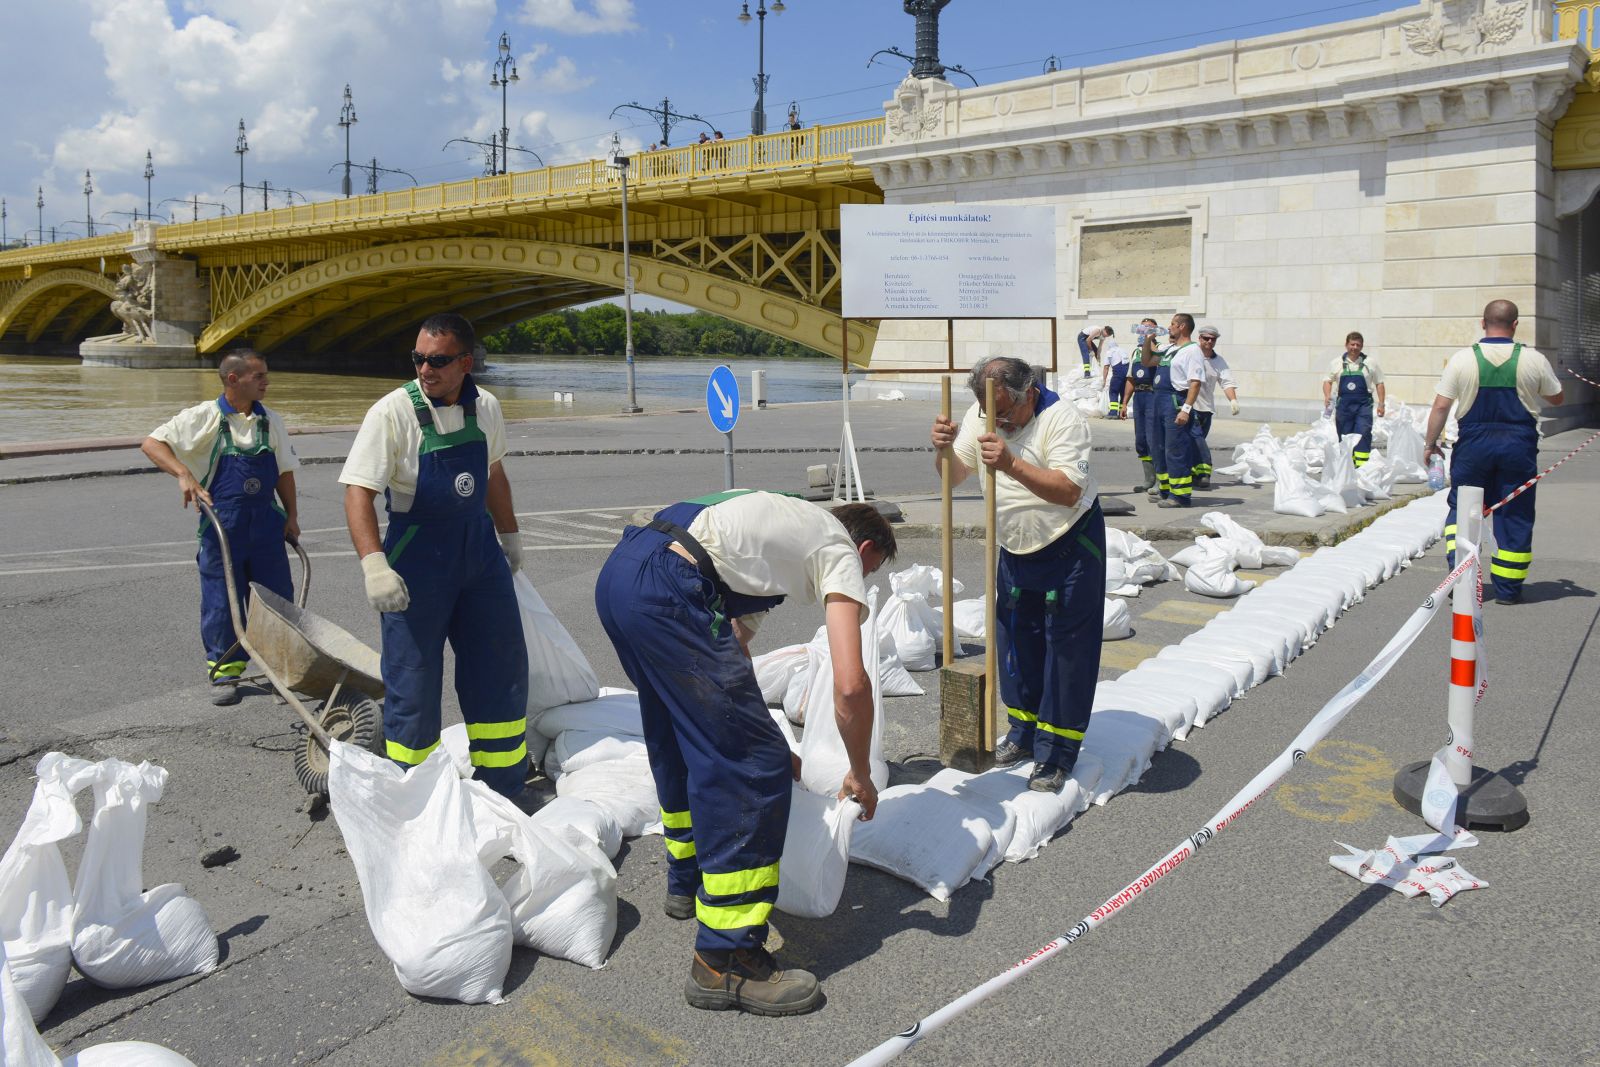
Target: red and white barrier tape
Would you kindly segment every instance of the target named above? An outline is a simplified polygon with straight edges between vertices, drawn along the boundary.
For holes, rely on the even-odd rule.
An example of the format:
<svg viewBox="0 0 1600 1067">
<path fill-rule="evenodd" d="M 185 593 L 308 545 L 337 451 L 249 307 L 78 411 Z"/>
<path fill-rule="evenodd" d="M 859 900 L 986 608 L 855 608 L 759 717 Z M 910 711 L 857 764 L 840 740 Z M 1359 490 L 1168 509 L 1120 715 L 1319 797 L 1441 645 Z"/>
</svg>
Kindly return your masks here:
<svg viewBox="0 0 1600 1067">
<path fill-rule="evenodd" d="M 1596 440 L 1600 435 L 1600 430 L 1586 439 L 1583 443 L 1546 469 L 1516 488 L 1512 492 L 1496 503 L 1485 508 L 1483 515 L 1487 516 L 1515 499 Z"/>
<path fill-rule="evenodd" d="M 1575 378 L 1593 387 L 1600 388 L 1600 382 L 1596 382 L 1567 368 L 1566 373 L 1570 374 Z"/>
<path fill-rule="evenodd" d="M 1404 652 L 1414 643 L 1445 602 L 1444 595 L 1479 561 L 1475 551 L 1460 561 L 1369 664 L 1356 677 L 1331 698 L 1276 759 L 1260 772 L 1202 827 L 1177 845 L 1156 863 L 1067 931 L 1002 972 L 851 1062 L 850 1067 L 867 1067 L 890 1062 L 923 1038 L 995 994 L 1135 902 L 1139 896 L 1178 867 L 1255 804 L 1383 678 Z"/>
</svg>

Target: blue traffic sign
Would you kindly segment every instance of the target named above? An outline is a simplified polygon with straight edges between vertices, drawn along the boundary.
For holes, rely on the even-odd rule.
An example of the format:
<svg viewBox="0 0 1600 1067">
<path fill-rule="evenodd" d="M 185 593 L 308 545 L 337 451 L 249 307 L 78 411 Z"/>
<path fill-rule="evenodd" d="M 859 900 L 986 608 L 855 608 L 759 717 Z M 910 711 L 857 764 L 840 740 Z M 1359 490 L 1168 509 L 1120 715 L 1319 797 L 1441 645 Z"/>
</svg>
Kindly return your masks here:
<svg viewBox="0 0 1600 1067">
<path fill-rule="evenodd" d="M 720 432 L 727 433 L 732 431 L 737 421 L 739 412 L 739 389 L 734 373 L 725 365 L 718 365 L 712 372 L 707 383 L 706 402 L 708 416 L 714 428 Z"/>
</svg>

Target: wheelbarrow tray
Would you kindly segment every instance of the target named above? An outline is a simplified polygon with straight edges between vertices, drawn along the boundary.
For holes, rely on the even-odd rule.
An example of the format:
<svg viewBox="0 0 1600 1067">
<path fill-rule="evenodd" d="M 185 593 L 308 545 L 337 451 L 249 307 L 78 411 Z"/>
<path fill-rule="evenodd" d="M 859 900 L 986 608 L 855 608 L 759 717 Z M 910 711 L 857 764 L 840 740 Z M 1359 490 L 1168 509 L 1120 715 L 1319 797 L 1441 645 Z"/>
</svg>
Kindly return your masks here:
<svg viewBox="0 0 1600 1067">
<path fill-rule="evenodd" d="M 252 583 L 245 634 L 255 654 L 274 670 L 292 691 L 324 699 L 342 682 L 380 700 L 385 692 L 381 677 L 381 659 L 379 653 L 334 623 L 286 599 L 256 583 Z"/>
</svg>

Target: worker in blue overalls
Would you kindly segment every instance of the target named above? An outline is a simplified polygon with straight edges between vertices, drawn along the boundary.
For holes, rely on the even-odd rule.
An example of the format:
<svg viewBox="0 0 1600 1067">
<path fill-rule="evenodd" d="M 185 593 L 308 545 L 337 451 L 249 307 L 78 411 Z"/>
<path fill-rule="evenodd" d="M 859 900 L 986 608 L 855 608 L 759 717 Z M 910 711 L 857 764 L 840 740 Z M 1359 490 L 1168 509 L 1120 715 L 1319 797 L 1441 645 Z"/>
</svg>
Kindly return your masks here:
<svg viewBox="0 0 1600 1067">
<path fill-rule="evenodd" d="M 1155 383 L 1162 370 L 1158 356 L 1141 345 L 1138 359 L 1132 362 L 1125 382 L 1119 419 L 1128 419 L 1131 413 L 1134 420 L 1135 445 L 1143 476 L 1137 490 L 1155 495 L 1159 493 L 1158 471 L 1158 432 L 1155 427 Z M 1160 469 L 1164 470 L 1164 455 L 1160 455 Z"/>
<path fill-rule="evenodd" d="M 1086 329 L 1078 332 L 1077 341 L 1082 361 L 1082 377 L 1087 378 L 1092 377 L 1093 362 L 1098 358 L 1100 338 L 1100 332 L 1098 328 L 1094 329 Z"/>
<path fill-rule="evenodd" d="M 1514 341 L 1519 312 L 1510 300 L 1493 300 L 1485 307 L 1482 320 L 1482 340 L 1454 354 L 1446 365 L 1429 415 L 1425 444 L 1425 458 L 1442 451 L 1438 442 L 1453 404 L 1458 406 L 1458 440 L 1451 456 L 1449 506 L 1444 531 L 1448 563 L 1453 567 L 1457 526 L 1456 489 L 1463 484 L 1483 487 L 1486 507 L 1494 505 L 1537 474 L 1539 404 L 1560 405 L 1565 394 L 1546 356 Z M 1518 603 L 1531 562 L 1536 489 L 1532 487 L 1494 512 L 1495 551 L 1488 565 L 1497 604 Z"/>
<path fill-rule="evenodd" d="M 895 555 L 895 537 L 886 520 L 867 503 L 827 509 L 777 493 L 737 490 L 672 505 L 643 527 L 629 526 L 599 573 L 595 594 L 598 614 L 627 675 L 638 690 L 642 724 L 657 792 L 669 861 L 665 914 L 699 922 L 685 997 L 690 1006 L 713 1010 L 735 1009 L 763 1015 L 792 1015 L 814 1010 L 822 998 L 816 978 L 804 970 L 781 969 L 766 949 L 768 915 L 777 897 L 793 779 L 800 772 L 762 697 L 749 657 L 749 644 L 766 612 L 791 596 L 807 603 L 823 602 L 833 672 L 835 716 L 849 763 L 838 793 L 859 800 L 864 820 L 875 812 L 877 792 L 869 765 L 874 706 L 867 662 L 876 670 L 876 650 L 862 648 L 860 627 L 867 613 L 865 577 Z"/>
<path fill-rule="evenodd" d="M 1353 465 L 1360 468 L 1370 459 L 1374 413 L 1373 398 L 1376 394 L 1376 416 L 1381 417 L 1385 414 L 1386 389 L 1382 370 L 1375 358 L 1364 352 L 1364 338 L 1359 332 L 1351 331 L 1347 336 L 1344 354 L 1334 359 L 1322 384 L 1324 403 L 1324 417 L 1334 413 L 1336 431 L 1341 438 L 1351 434 L 1359 436 L 1353 451 Z M 1338 392 L 1335 411 L 1331 394 L 1336 386 Z"/>
<path fill-rule="evenodd" d="M 160 469 L 178 478 L 184 506 L 197 499 L 211 506 L 227 536 L 242 616 L 248 602 L 250 583 L 255 582 L 288 600 L 292 595 L 292 582 L 284 542 L 299 539 L 295 474 L 298 463 L 281 418 L 262 403 L 269 384 L 268 364 L 254 352 L 242 349 L 224 356 L 218 368 L 224 388 L 220 397 L 183 410 L 144 439 L 141 450 Z M 201 578 L 201 627 L 214 703 L 223 707 L 240 701 L 238 681 L 249 661 L 238 644 L 229 607 L 221 546 L 209 518 L 201 517 L 197 560 Z"/>
<path fill-rule="evenodd" d="M 503 417 L 498 401 L 471 378 L 475 338 L 471 323 L 457 314 L 437 314 L 423 322 L 410 357 L 418 376 L 380 399 L 366 414 L 341 473 L 347 524 L 361 564 L 369 603 L 382 614 L 382 674 L 386 692 L 383 709 L 386 754 L 405 768 L 420 764 L 440 743 L 444 644 L 448 639 L 455 657 L 455 686 L 467 734 L 474 776 L 504 796 L 516 798 L 524 791 L 526 764 L 527 652 L 512 577 L 522 562 L 522 548 L 503 459 L 507 450 Z M 373 501 L 383 491 L 390 521 L 381 543 Z"/>
<path fill-rule="evenodd" d="M 1089 720 L 1100 666 L 1105 590 L 1105 525 L 1090 467 L 1091 437 L 1088 424 L 1076 407 L 1036 383 L 1032 369 L 1022 360 L 999 356 L 978 362 L 967 381 L 978 401 L 968 409 L 959 427 L 942 416 L 935 420 L 931 437 L 935 450 L 948 449 L 952 481 L 959 485 L 971 472 L 992 468 L 1000 555 L 994 580 L 1001 695 L 1007 709 L 1009 733 L 995 745 L 995 762 L 1001 766 L 1031 759 L 1030 789 L 1058 792 L 1073 771 Z M 989 379 L 995 381 L 995 433 L 986 433 L 982 399 Z"/>
<path fill-rule="evenodd" d="M 1192 433 L 1188 426 L 1196 399 L 1205 376 L 1204 357 L 1199 345 L 1191 339 L 1195 322 L 1189 313 L 1178 312 L 1173 315 L 1168 329 L 1169 343 L 1160 352 L 1166 387 L 1158 384 L 1156 390 L 1157 420 L 1160 424 L 1165 451 L 1164 482 L 1158 505 L 1163 508 L 1192 508 L 1194 450 Z M 1145 345 L 1154 345 L 1152 338 Z"/>
<path fill-rule="evenodd" d="M 1099 350 L 1102 366 L 1102 386 L 1106 389 L 1108 397 L 1107 418 L 1116 419 L 1122 417 L 1122 400 L 1130 362 L 1129 355 L 1116 341 L 1113 328 L 1108 325 L 1097 328 L 1100 332 L 1100 346 Z"/>
</svg>

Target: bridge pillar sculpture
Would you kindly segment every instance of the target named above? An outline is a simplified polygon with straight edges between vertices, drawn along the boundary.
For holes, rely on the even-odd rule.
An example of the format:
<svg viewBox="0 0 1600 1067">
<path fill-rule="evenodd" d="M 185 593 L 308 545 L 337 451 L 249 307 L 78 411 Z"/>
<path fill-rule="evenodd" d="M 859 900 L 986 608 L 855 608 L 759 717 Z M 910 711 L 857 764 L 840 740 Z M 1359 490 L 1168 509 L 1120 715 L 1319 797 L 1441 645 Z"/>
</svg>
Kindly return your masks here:
<svg viewBox="0 0 1600 1067">
<path fill-rule="evenodd" d="M 209 297 L 194 261 L 162 253 L 155 248 L 155 223 L 137 222 L 129 250 L 134 263 L 125 265 L 110 309 L 125 324 L 122 333 L 92 337 L 82 342 L 78 352 L 86 365 L 156 368 L 207 366 L 211 361 L 198 355 L 196 341 L 210 318 Z"/>
</svg>

